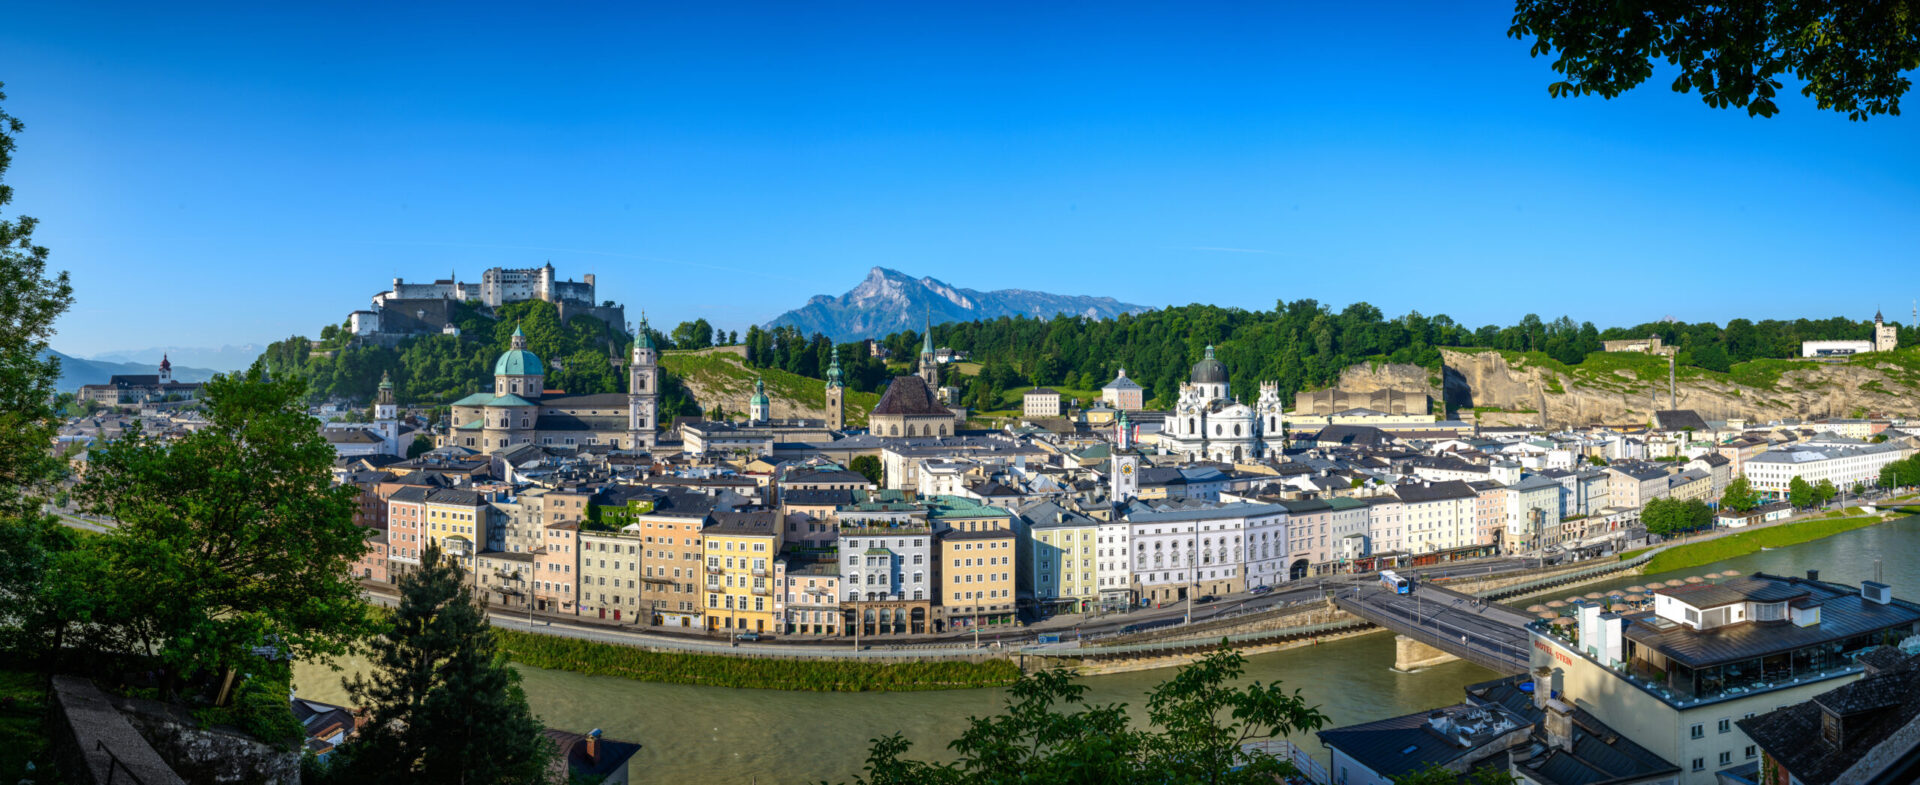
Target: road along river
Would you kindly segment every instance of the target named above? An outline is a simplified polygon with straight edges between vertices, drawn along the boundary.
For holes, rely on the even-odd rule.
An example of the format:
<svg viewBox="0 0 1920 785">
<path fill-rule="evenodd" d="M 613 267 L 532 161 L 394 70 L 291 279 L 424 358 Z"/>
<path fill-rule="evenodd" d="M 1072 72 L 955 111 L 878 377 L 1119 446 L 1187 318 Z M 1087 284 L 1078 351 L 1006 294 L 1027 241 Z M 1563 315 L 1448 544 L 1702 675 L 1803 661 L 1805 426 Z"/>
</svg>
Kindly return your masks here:
<svg viewBox="0 0 1920 785">
<path fill-rule="evenodd" d="M 522 667 L 524 684 L 533 707 L 547 725 L 580 731 L 601 727 L 608 736 L 644 744 L 630 767 L 636 783 L 801 783 L 848 780 L 864 761 L 870 738 L 899 731 L 913 741 L 916 757 L 947 760 L 946 743 L 964 729 L 968 717 L 996 711 L 1005 693 L 999 689 L 898 693 L 832 693 L 767 691 L 649 683 Z M 1463 686 L 1495 677 L 1491 671 L 1458 661 L 1411 673 L 1393 672 L 1393 636 L 1378 633 L 1249 658 L 1248 678 L 1295 687 L 1340 725 L 1370 721 L 1460 701 Z M 1874 577 L 1873 558 L 1885 558 L 1881 576 L 1902 599 L 1920 597 L 1920 518 L 1910 518 L 1668 575 L 1624 577 L 1564 590 L 1571 594 L 1728 569 L 1791 575 L 1818 568 L 1824 580 L 1853 583 Z M 1086 678 L 1091 703 L 1124 702 L 1142 723 L 1147 692 L 1173 671 L 1155 670 Z M 300 696 L 343 704 L 340 673 L 305 663 L 295 670 Z M 1325 762 L 1325 751 L 1308 735 L 1294 739 Z M 358 660 L 342 664 L 350 669 L 363 666 Z"/>
</svg>

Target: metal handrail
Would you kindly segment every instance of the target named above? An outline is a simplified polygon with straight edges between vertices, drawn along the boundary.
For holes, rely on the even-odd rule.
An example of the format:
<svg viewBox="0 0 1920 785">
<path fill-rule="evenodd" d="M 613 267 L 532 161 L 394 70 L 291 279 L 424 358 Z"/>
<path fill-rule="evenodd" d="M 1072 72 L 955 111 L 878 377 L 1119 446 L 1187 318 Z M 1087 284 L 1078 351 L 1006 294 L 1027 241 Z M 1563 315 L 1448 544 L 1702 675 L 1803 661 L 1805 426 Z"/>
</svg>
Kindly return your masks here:
<svg viewBox="0 0 1920 785">
<path fill-rule="evenodd" d="M 107 780 L 108 785 L 115 783 L 116 770 L 125 771 L 127 776 L 139 785 L 145 785 L 144 781 L 129 767 L 121 761 L 113 751 L 105 745 L 103 739 L 96 739 L 95 751 L 106 752 L 109 758 L 109 768 Z"/>
</svg>

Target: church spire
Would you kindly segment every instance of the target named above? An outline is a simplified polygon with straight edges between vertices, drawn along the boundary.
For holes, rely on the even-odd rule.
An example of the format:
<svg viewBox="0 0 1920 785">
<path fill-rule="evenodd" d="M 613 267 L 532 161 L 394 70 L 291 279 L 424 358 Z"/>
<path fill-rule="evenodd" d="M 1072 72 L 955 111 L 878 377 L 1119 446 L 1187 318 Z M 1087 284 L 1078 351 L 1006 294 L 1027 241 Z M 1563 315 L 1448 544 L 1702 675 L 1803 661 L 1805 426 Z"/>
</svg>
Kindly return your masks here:
<svg viewBox="0 0 1920 785">
<path fill-rule="evenodd" d="M 922 355 L 930 355 L 934 354 L 934 346 L 931 335 L 931 327 L 930 306 L 926 307 L 925 325 L 925 329 L 923 333 L 923 340 Z"/>
</svg>

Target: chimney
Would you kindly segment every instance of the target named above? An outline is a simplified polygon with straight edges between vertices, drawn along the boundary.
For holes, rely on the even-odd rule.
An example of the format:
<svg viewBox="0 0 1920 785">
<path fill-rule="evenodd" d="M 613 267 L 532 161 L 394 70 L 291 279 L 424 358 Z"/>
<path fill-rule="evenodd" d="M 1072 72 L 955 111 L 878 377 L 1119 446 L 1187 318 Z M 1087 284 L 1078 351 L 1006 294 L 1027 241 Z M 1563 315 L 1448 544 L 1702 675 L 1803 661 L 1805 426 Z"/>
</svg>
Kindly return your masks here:
<svg viewBox="0 0 1920 785">
<path fill-rule="evenodd" d="M 1806 572 L 1806 579 L 1810 581 L 1815 581 L 1819 580 L 1819 570 L 1815 569 L 1808 569 Z"/>
<path fill-rule="evenodd" d="M 586 753 L 587 759 L 591 762 L 598 763 L 598 744 L 602 731 L 596 728 L 589 732 L 586 737 Z"/>
<path fill-rule="evenodd" d="M 1532 671 L 1533 679 L 1533 701 L 1536 708 L 1544 710 L 1551 697 L 1551 669 L 1545 666 L 1539 666 Z"/>
<path fill-rule="evenodd" d="M 1569 752 L 1573 750 L 1575 728 L 1572 718 L 1572 707 L 1563 701 L 1555 699 L 1549 701 L 1546 707 L 1546 714 L 1543 723 L 1549 745 Z"/>
</svg>

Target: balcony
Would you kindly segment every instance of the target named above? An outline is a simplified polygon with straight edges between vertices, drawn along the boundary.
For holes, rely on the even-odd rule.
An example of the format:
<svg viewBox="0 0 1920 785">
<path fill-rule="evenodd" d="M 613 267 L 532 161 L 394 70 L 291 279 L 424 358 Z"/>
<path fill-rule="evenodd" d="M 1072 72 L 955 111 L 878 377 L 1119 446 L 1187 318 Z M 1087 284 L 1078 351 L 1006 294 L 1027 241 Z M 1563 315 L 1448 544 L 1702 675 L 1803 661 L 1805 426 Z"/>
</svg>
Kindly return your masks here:
<svg viewBox="0 0 1920 785">
<path fill-rule="evenodd" d="M 765 568 L 755 568 L 751 570 L 751 574 L 755 577 L 767 577 L 769 571 Z"/>
<path fill-rule="evenodd" d="M 710 582 L 706 584 L 706 591 L 714 593 L 717 593 L 721 591 L 721 585 L 716 582 Z"/>
<path fill-rule="evenodd" d="M 768 587 L 755 587 L 751 589 L 751 594 L 762 596 L 771 596 L 772 590 Z"/>
<path fill-rule="evenodd" d="M 724 571 L 722 567 L 715 565 L 707 565 L 705 568 L 706 572 L 711 575 L 720 575 Z"/>
</svg>

